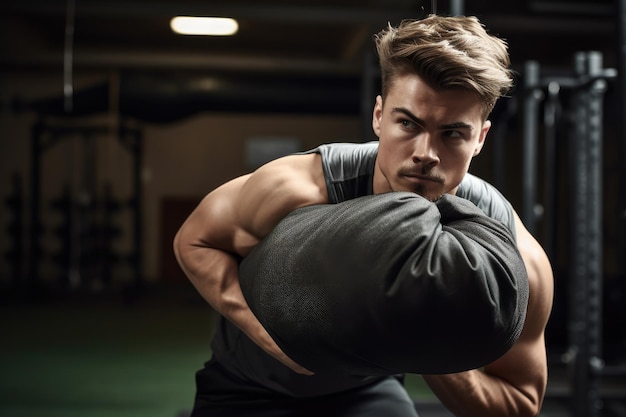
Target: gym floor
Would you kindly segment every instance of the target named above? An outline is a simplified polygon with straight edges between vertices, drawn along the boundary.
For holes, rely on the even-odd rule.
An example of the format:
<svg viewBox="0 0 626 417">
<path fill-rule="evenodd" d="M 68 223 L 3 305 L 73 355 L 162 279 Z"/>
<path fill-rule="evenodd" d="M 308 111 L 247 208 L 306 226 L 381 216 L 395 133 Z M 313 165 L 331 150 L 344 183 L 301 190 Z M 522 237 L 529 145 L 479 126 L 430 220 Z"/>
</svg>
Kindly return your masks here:
<svg viewBox="0 0 626 417">
<path fill-rule="evenodd" d="M 209 345 L 215 314 L 195 293 L 186 288 L 170 288 L 147 293 L 132 303 L 123 302 L 120 296 L 73 295 L 37 303 L 2 300 L 0 311 L 1 344 L 0 349 L 0 415 L 10 417 L 186 417 L 193 402 L 195 372 L 210 357 Z M 407 389 L 416 402 L 416 407 L 422 417 L 451 417 L 430 392 L 419 376 L 407 376 Z M 541 416 L 546 417 L 570 416 L 566 400 L 548 399 Z M 548 390 L 561 396 L 568 375 L 557 370 L 552 377 Z M 616 402 L 606 416 L 626 416 L 626 410 Z M 626 381 L 620 381 L 614 390 L 626 392 Z"/>
</svg>

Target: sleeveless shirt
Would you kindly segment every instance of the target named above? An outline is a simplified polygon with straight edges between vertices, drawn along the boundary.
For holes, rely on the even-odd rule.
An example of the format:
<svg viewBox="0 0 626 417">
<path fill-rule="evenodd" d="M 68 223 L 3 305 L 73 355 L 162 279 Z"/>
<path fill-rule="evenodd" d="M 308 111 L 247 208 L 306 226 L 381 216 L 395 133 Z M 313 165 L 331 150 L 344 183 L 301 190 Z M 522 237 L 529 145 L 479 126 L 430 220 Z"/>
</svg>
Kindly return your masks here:
<svg viewBox="0 0 626 417">
<path fill-rule="evenodd" d="M 348 143 L 326 144 L 303 153 L 319 153 L 322 157 L 322 162 L 330 203 L 336 203 L 361 196 L 373 194 L 373 185 L 374 167 L 378 151 L 378 142 L 374 141 L 362 144 Z M 516 231 L 512 205 L 496 188 L 487 182 L 471 174 L 467 173 L 457 189 L 456 196 L 469 200 L 488 216 L 501 222 L 508 227 L 515 237 Z"/>
</svg>

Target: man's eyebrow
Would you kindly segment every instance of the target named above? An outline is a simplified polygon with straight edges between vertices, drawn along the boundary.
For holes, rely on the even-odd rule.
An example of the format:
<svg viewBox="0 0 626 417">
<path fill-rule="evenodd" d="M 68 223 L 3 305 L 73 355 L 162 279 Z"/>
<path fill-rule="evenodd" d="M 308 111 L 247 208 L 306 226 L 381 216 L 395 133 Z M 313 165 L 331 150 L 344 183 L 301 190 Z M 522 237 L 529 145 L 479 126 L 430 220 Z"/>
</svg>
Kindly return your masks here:
<svg viewBox="0 0 626 417">
<path fill-rule="evenodd" d="M 421 126 L 427 126 L 426 122 L 418 117 L 412 113 L 408 109 L 401 107 L 396 107 L 392 109 L 392 113 L 401 113 L 403 114 L 417 124 Z M 463 129 L 468 129 L 472 130 L 473 126 L 467 123 L 463 122 L 457 122 L 453 123 L 441 125 L 439 127 L 440 130 Z"/>
<path fill-rule="evenodd" d="M 473 126 L 467 123 L 463 122 L 455 122 L 457 123 L 446 124 L 439 127 L 442 130 L 463 129 L 467 129 L 472 130 Z"/>
<path fill-rule="evenodd" d="M 419 118 L 409 111 L 408 109 L 400 107 L 395 107 L 392 109 L 392 113 L 401 113 L 403 114 L 417 124 L 421 126 L 426 126 L 426 125 L 425 121 Z"/>
</svg>

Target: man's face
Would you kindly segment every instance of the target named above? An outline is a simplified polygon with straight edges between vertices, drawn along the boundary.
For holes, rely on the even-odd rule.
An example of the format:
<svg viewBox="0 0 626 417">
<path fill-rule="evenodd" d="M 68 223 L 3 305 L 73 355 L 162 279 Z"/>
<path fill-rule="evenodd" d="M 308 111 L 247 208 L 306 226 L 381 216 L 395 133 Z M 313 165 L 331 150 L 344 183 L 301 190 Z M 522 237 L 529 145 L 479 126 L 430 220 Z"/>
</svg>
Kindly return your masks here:
<svg viewBox="0 0 626 417">
<path fill-rule="evenodd" d="M 373 115 L 373 128 L 379 139 L 379 148 L 374 177 L 374 190 L 376 194 L 391 191 L 407 191 L 414 192 L 434 201 L 445 193 L 454 193 L 469 168 L 472 158 L 480 152 L 490 125 L 489 121 L 483 122 L 481 102 L 476 94 L 465 90 L 434 90 L 413 73 L 397 77 L 390 87 L 384 104 L 381 97 L 377 97 Z"/>
</svg>

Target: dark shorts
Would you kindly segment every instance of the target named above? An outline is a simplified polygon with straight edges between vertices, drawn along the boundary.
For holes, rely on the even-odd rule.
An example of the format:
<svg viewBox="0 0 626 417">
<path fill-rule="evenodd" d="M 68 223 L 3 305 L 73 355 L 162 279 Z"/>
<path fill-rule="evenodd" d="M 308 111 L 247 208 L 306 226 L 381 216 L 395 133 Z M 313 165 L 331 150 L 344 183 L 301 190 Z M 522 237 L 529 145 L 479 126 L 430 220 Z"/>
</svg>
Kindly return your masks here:
<svg viewBox="0 0 626 417">
<path fill-rule="evenodd" d="M 197 389 L 195 402 L 191 417 L 289 417 L 331 417 L 335 416 L 346 417 L 418 417 L 414 404 L 398 378 L 388 377 L 368 385 L 335 394 L 305 398 L 296 398 L 280 394 L 258 385 L 253 385 L 239 379 L 227 372 L 217 361 L 211 360 L 204 368 L 196 374 L 196 383 Z"/>
</svg>

